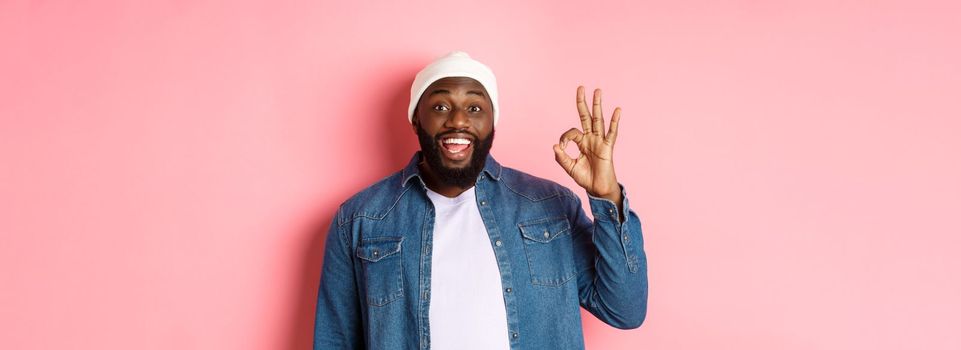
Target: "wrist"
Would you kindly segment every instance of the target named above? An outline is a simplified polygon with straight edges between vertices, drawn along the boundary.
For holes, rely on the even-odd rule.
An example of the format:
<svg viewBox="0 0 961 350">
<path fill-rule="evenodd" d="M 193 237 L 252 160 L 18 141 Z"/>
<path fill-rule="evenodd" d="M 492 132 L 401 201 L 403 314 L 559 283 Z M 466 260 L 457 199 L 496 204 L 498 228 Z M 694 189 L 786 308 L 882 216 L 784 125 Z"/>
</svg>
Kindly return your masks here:
<svg viewBox="0 0 961 350">
<path fill-rule="evenodd" d="M 606 209 L 603 215 L 612 215 L 613 219 L 620 223 L 624 223 L 624 217 L 623 208 L 625 199 L 623 191 L 619 183 L 617 185 L 617 190 L 601 194 L 592 193 L 588 191 L 589 196 L 595 199 L 610 202 L 615 208 Z M 595 219 L 598 214 L 595 213 Z"/>
<path fill-rule="evenodd" d="M 620 185 L 615 183 L 614 187 L 606 191 L 600 192 L 595 192 L 587 191 L 589 195 L 594 197 L 601 198 L 613 201 L 613 202 L 618 203 L 622 197 Z"/>
</svg>

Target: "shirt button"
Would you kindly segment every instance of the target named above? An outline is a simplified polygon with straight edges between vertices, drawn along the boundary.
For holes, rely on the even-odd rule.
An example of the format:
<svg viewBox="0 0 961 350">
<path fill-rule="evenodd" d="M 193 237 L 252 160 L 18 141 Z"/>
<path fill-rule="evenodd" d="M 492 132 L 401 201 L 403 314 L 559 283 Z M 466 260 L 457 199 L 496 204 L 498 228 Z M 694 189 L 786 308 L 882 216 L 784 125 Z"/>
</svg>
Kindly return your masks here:
<svg viewBox="0 0 961 350">
<path fill-rule="evenodd" d="M 373 254 L 375 257 L 379 255 L 379 252 L 375 250 L 374 252 L 373 250 Z"/>
<path fill-rule="evenodd" d="M 483 207 L 484 206 L 488 203 L 487 202 L 482 200 L 480 203 Z"/>
<path fill-rule="evenodd" d="M 550 236 L 548 231 L 544 231 L 543 235 L 545 238 L 549 238 L 549 236 Z"/>
<path fill-rule="evenodd" d="M 514 332 L 513 334 L 512 332 L 512 338 L 516 338 L 514 339 L 518 338 L 518 333 Z"/>
<path fill-rule="evenodd" d="M 608 211 L 609 213 L 613 213 L 613 209 L 610 209 L 609 207 Z"/>
<path fill-rule="evenodd" d="M 512 292 L 512 288 L 506 288 L 506 292 L 509 293 L 511 293 Z"/>
<path fill-rule="evenodd" d="M 624 236 L 623 234 L 623 238 L 626 242 L 627 241 L 629 240 L 629 236 L 625 234 Z"/>
<path fill-rule="evenodd" d="M 502 246 L 502 241 L 500 240 L 496 240 L 495 243 L 495 245 L 499 247 L 500 246 Z"/>
</svg>

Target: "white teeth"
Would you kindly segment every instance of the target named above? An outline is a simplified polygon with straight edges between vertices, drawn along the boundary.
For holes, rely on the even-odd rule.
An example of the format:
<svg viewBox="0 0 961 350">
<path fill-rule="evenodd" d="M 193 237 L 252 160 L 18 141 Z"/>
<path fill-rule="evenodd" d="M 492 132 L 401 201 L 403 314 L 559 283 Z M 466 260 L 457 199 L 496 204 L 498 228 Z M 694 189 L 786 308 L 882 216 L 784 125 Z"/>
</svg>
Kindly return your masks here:
<svg viewBox="0 0 961 350">
<path fill-rule="evenodd" d="M 470 140 L 463 138 L 448 138 L 442 140 L 442 143 L 447 144 L 459 144 L 468 145 L 471 143 Z"/>
</svg>

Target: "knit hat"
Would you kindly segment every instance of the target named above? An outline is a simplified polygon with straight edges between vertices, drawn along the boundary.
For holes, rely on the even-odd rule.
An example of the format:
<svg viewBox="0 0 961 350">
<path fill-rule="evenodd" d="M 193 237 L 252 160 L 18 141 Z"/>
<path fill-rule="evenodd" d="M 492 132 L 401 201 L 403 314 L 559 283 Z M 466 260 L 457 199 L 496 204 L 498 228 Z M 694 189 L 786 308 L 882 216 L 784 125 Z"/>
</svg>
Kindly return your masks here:
<svg viewBox="0 0 961 350">
<path fill-rule="evenodd" d="M 471 58 L 467 53 L 460 51 L 454 51 L 430 63 L 417 74 L 412 85 L 408 113 L 409 122 L 412 122 L 414 110 L 425 90 L 434 82 L 443 78 L 452 77 L 468 77 L 476 80 L 487 90 L 493 109 L 493 124 L 497 125 L 499 111 L 496 79 L 491 69 L 482 63 Z"/>
</svg>

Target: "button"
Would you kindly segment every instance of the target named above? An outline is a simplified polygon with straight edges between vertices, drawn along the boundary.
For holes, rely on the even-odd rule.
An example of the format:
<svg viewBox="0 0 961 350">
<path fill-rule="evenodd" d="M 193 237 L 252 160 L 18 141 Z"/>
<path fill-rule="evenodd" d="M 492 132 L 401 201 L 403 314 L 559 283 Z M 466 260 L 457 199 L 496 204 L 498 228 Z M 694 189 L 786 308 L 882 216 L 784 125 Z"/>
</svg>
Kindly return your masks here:
<svg viewBox="0 0 961 350">
<path fill-rule="evenodd" d="M 623 234 L 623 240 L 627 241 L 629 240 L 629 236 L 625 234 L 624 236 Z"/>
<path fill-rule="evenodd" d="M 608 211 L 609 213 L 613 213 L 613 209 L 610 209 L 609 207 Z"/>
<path fill-rule="evenodd" d="M 549 238 L 549 236 L 550 236 L 548 231 L 544 231 L 543 235 L 545 238 Z"/>
<path fill-rule="evenodd" d="M 500 246 L 502 246 L 502 241 L 500 240 L 496 240 L 495 243 L 495 245 L 499 247 Z"/>
<path fill-rule="evenodd" d="M 483 207 L 484 206 L 488 203 L 487 202 L 482 200 L 480 203 Z"/>
<path fill-rule="evenodd" d="M 375 250 L 374 252 L 373 250 L 373 254 L 376 258 L 376 256 L 379 256 L 379 252 Z"/>
<path fill-rule="evenodd" d="M 506 292 L 509 293 L 511 293 L 512 292 L 512 288 L 506 288 Z"/>
<path fill-rule="evenodd" d="M 518 338 L 518 333 L 514 332 L 512 334 L 512 338 L 516 338 L 514 339 Z"/>
</svg>

